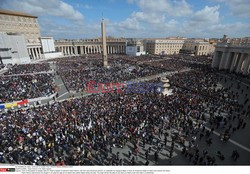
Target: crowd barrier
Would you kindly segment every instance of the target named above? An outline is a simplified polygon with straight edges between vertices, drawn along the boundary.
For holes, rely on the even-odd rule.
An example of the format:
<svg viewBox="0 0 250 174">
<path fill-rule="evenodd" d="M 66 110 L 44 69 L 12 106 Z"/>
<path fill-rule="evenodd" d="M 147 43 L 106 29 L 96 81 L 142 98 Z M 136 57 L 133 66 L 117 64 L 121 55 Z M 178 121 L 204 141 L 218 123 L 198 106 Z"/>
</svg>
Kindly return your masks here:
<svg viewBox="0 0 250 174">
<path fill-rule="evenodd" d="M 22 106 L 26 104 L 28 104 L 28 99 L 24 99 L 26 100 L 22 100 L 17 102 L 10 103 L 0 104 L 0 109 L 8 109 L 14 107 Z"/>
<path fill-rule="evenodd" d="M 51 99 L 56 96 L 56 93 L 53 94 L 48 97 L 42 97 L 31 99 L 27 99 L 19 101 L 12 102 L 10 103 L 6 103 L 0 104 L 0 110 L 3 109 L 9 109 L 17 107 L 21 107 L 25 105 L 27 106 L 29 103 L 41 101 Z"/>
</svg>

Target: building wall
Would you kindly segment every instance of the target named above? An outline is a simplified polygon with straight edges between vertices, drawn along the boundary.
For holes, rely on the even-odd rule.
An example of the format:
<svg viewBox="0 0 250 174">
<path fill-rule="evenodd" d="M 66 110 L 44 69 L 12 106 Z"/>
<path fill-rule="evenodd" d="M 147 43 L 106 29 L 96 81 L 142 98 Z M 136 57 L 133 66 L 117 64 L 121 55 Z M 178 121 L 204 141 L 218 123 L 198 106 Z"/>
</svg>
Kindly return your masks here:
<svg viewBox="0 0 250 174">
<path fill-rule="evenodd" d="M 145 55 L 146 53 L 143 48 L 142 46 L 126 46 L 126 54 L 132 56 L 136 56 Z"/>
<path fill-rule="evenodd" d="M 185 38 L 181 39 L 178 39 L 171 38 L 167 39 L 149 39 L 145 40 L 146 50 L 149 54 L 168 54 L 166 55 L 178 54 L 184 43 Z"/>
<path fill-rule="evenodd" d="M 182 48 L 182 52 L 184 49 L 184 51 L 188 51 L 195 52 L 193 53 L 197 56 L 204 55 L 209 55 L 213 54 L 215 48 L 214 44 L 210 43 L 207 41 L 205 41 L 201 39 L 189 39 L 185 41 Z"/>
<path fill-rule="evenodd" d="M 54 39 L 51 37 L 41 37 L 40 39 L 41 41 L 43 53 L 51 53 L 55 52 L 55 50 Z"/>
<path fill-rule="evenodd" d="M 126 45 L 126 53 L 127 55 L 136 56 L 144 55 L 146 54 L 144 46 L 144 43 L 142 39 L 130 38 L 128 40 L 127 38 Z"/>
<path fill-rule="evenodd" d="M 23 35 L 25 39 L 25 43 L 24 43 L 27 47 L 29 56 L 33 59 L 39 59 L 43 57 L 42 53 L 42 49 L 40 39 L 40 31 L 37 19 L 37 18 L 38 17 L 27 14 L 21 12 L 4 10 L 0 10 L 0 32 L 4 32 L 8 34 L 14 34 Z"/>
<path fill-rule="evenodd" d="M 24 63 L 28 63 L 30 62 L 30 58 L 28 53 L 27 48 L 24 37 L 23 35 L 8 35 L 4 33 L 0 33 L 0 56 L 2 60 L 2 63 L 7 64 L 9 63 L 14 64 Z"/>
<path fill-rule="evenodd" d="M 20 16 L 15 15 L 1 14 L 1 10 L 0 13 L 0 32 L 14 33 L 23 34 L 25 37 L 27 43 L 34 43 L 39 42 L 40 32 L 38 22 L 36 17 Z"/>
</svg>

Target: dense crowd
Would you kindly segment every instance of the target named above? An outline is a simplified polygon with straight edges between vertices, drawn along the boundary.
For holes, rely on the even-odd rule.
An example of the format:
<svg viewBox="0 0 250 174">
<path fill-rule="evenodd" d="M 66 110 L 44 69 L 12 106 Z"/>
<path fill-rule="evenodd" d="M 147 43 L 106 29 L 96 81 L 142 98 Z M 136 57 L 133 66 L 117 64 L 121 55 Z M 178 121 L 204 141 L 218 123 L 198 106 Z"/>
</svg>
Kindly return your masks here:
<svg viewBox="0 0 250 174">
<path fill-rule="evenodd" d="M 9 76 L 0 76 L 0 103 L 4 103 L 8 102 L 17 101 L 21 100 L 48 96 L 54 93 L 54 87 L 55 89 L 54 82 L 54 75 L 52 74 L 38 74 L 34 75 L 29 75 Z"/>
<path fill-rule="evenodd" d="M 83 59 L 77 60 L 73 61 L 61 61 L 57 62 L 57 70 L 59 74 L 62 78 L 65 84 L 69 90 L 80 92 L 86 90 L 86 85 L 88 81 L 94 81 L 97 83 L 121 82 L 135 79 L 139 77 L 143 77 L 152 75 L 164 72 L 162 68 L 155 68 L 150 66 L 144 65 L 138 65 L 135 63 L 122 59 L 123 60 L 111 59 L 109 61 L 109 68 L 103 68 L 102 60 L 87 60 Z"/>
<path fill-rule="evenodd" d="M 173 95 L 168 96 L 156 93 L 147 93 L 143 94 L 133 93 L 117 93 L 96 95 L 75 99 L 70 99 L 65 101 L 26 110 L 10 111 L 1 114 L 0 131 L 0 162 L 20 164 L 55 165 L 90 165 L 94 164 L 101 165 L 136 165 L 139 151 L 144 150 L 145 165 L 149 165 L 149 160 L 153 160 L 157 165 L 159 160 L 159 155 L 164 148 L 168 151 L 165 155 L 166 159 L 172 159 L 176 146 L 181 147 L 183 156 L 186 157 L 190 164 L 199 165 L 215 165 L 225 158 L 221 149 L 216 149 L 216 152 L 212 152 L 205 149 L 200 149 L 198 145 L 200 141 L 205 141 L 208 147 L 213 145 L 213 140 L 210 135 L 217 129 L 221 132 L 220 139 L 226 142 L 235 131 L 246 128 L 245 116 L 249 113 L 237 101 L 238 94 L 232 94 L 229 89 L 222 89 L 218 88 L 218 82 L 221 80 L 213 70 L 207 69 L 196 69 L 189 72 L 173 75 L 170 80 L 171 86 L 174 91 Z M 120 70 L 115 65 L 111 71 L 104 71 L 100 69 L 92 72 L 93 76 L 84 78 L 103 81 L 107 80 L 103 74 L 117 78 L 126 79 L 128 72 L 123 74 L 118 75 Z M 126 153 L 126 158 L 119 153 L 113 154 L 114 149 L 122 149 L 130 142 L 133 146 L 131 150 Z M 239 151 L 233 150 L 231 158 L 236 161 L 240 156 Z M 147 74 L 137 69 L 133 77 Z M 80 78 L 76 74 L 69 77 L 73 79 Z M 170 148 L 166 148 L 168 141 L 171 143 Z M 208 131 L 205 126 L 212 128 Z M 229 94 L 233 97 L 228 99 Z M 250 105 L 248 101 L 245 105 Z M 81 72 L 82 75 L 87 73 Z"/>
<path fill-rule="evenodd" d="M 169 59 L 161 61 L 156 61 L 144 63 L 147 65 L 157 68 L 161 68 L 166 70 L 167 71 L 180 71 L 180 70 L 188 68 L 188 64 L 186 62 L 178 60 L 174 58 L 170 59 Z"/>
<path fill-rule="evenodd" d="M 250 76 L 248 75 L 239 74 L 232 72 L 227 71 L 223 70 L 225 71 L 220 71 L 220 74 L 222 74 L 226 76 L 229 76 L 230 78 L 230 80 L 236 80 L 236 81 L 245 83 L 250 85 Z"/>
<path fill-rule="evenodd" d="M 23 64 L 15 65 L 10 68 L 9 69 L 8 71 L 3 74 L 7 75 L 20 74 L 24 74 L 40 72 L 45 72 L 50 71 L 50 68 L 49 63 L 41 63 L 39 64 Z"/>
<path fill-rule="evenodd" d="M 151 56 L 147 55 L 143 55 L 145 56 L 132 57 L 126 56 L 121 57 L 122 59 L 134 62 L 141 63 L 155 61 L 160 61 L 166 59 L 166 57 L 157 56 L 156 54 L 155 56 L 149 55 Z"/>
<path fill-rule="evenodd" d="M 216 76 L 213 72 L 214 71 L 209 72 L 205 69 L 202 70 L 204 71 L 199 70 L 195 70 L 178 74 L 174 76 L 170 77 L 170 80 L 174 86 L 197 93 L 213 98 L 217 100 L 228 101 L 228 102 L 233 101 L 236 96 L 228 89 L 224 88 L 220 89 L 216 88 L 217 84 L 218 81 L 221 80 L 220 76 Z M 225 91 L 229 95 L 225 96 L 224 95 Z"/>
<path fill-rule="evenodd" d="M 172 58 L 188 62 L 195 62 L 197 65 L 197 63 L 202 64 L 210 64 L 212 63 L 212 59 L 211 57 L 203 56 L 195 56 L 181 55 L 182 54 L 178 55 L 170 56 Z"/>
<path fill-rule="evenodd" d="M 70 90 L 81 91 L 85 90 L 87 81 L 93 81 L 105 83 L 110 82 L 121 82 L 160 73 L 167 71 L 178 71 L 189 68 L 188 72 L 180 72 L 169 77 L 173 95 L 168 96 L 150 91 L 143 93 L 133 92 L 113 93 L 94 95 L 57 102 L 36 107 L 9 111 L 0 111 L 0 163 L 48 165 L 139 165 L 138 159 L 140 155 L 145 165 L 149 165 L 149 161 L 154 161 L 154 164 L 159 164 L 159 157 L 162 153 L 164 160 L 171 161 L 177 148 L 181 150 L 181 156 L 187 160 L 187 164 L 200 165 L 215 165 L 229 157 L 236 162 L 241 155 L 235 148 L 230 154 L 225 154 L 222 149 L 215 147 L 213 152 L 209 148 L 214 146 L 214 138 L 212 134 L 216 131 L 220 133 L 218 137 L 222 142 L 227 143 L 232 135 L 239 130 L 244 129 L 247 125 L 246 118 L 250 116 L 250 105 L 249 96 L 238 81 L 237 92 L 233 90 L 233 82 L 227 87 L 222 87 L 221 82 L 227 82 L 244 79 L 237 77 L 226 78 L 207 66 L 206 59 L 200 64 L 194 64 L 195 58 L 188 58 L 188 62 L 180 58 L 174 58 L 157 61 L 153 58 L 144 57 L 148 61 L 138 65 L 141 61 L 138 57 L 131 61 L 125 56 L 116 57 L 115 55 L 109 59 L 109 68 L 103 68 L 101 59 L 94 54 L 87 57 L 62 58 L 51 60 L 56 66 L 57 72 Z M 42 74 L 28 75 L 0 76 L 0 103 L 51 95 L 54 91 L 54 74 Z M 49 64 L 39 64 L 14 66 L 7 74 L 19 74 L 49 71 Z M 204 149 L 198 145 L 203 142 L 207 143 Z M 159 83 L 161 78 L 150 81 Z M 132 143 L 129 151 L 123 152 Z M 239 102 L 239 98 L 243 98 L 243 102 Z"/>
</svg>

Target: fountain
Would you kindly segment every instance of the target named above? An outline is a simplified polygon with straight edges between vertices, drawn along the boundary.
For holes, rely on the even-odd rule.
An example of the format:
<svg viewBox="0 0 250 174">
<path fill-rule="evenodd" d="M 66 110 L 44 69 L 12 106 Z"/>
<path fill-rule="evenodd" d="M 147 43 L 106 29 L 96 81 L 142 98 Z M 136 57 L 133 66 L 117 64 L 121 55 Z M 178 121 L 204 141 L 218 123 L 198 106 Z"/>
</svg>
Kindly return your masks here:
<svg viewBox="0 0 250 174">
<path fill-rule="evenodd" d="M 163 95 L 167 95 L 168 96 L 173 94 L 172 90 L 173 92 L 173 90 L 169 88 L 170 86 L 169 79 L 166 77 L 162 77 L 161 80 L 162 84 L 163 83 L 162 87 L 162 91 Z"/>
</svg>

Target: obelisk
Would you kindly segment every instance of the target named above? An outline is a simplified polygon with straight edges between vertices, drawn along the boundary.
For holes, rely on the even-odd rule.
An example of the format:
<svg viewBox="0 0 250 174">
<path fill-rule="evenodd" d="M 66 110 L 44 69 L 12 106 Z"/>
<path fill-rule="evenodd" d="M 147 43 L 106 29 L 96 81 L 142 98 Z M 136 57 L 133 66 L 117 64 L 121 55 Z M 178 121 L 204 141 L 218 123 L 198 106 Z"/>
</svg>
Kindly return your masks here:
<svg viewBox="0 0 250 174">
<path fill-rule="evenodd" d="M 102 51 L 103 49 L 102 54 L 103 62 L 103 66 L 106 67 L 108 66 L 107 54 L 106 39 L 106 33 L 104 19 L 102 19 L 101 27 L 102 31 Z"/>
</svg>

